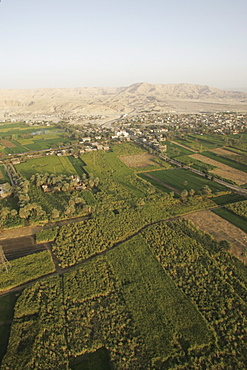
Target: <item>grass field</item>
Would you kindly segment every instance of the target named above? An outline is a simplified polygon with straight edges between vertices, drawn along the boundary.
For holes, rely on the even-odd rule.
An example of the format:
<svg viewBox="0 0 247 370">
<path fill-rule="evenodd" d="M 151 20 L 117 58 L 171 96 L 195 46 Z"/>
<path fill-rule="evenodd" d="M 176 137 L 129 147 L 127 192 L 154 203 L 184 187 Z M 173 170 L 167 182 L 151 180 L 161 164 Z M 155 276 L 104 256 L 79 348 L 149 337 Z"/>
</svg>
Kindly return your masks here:
<svg viewBox="0 0 247 370">
<path fill-rule="evenodd" d="M 77 173 L 75 169 L 68 158 L 69 157 L 52 155 L 51 156 L 47 156 L 39 158 L 30 159 L 25 162 L 21 163 L 16 166 L 17 171 L 23 176 L 28 179 L 34 174 L 38 173 L 59 174 L 67 175 L 68 176 L 72 175 L 76 175 Z"/>
<path fill-rule="evenodd" d="M 208 342 L 210 335 L 203 319 L 192 303 L 186 297 L 165 272 L 148 247 L 142 237 L 136 236 L 127 242 L 107 253 L 107 258 L 112 265 L 115 273 L 121 284 L 127 306 L 131 312 L 135 322 L 149 349 L 155 352 L 157 356 L 168 356 L 172 351 L 172 343 L 176 335 L 180 334 L 184 340 L 189 342 L 189 346 L 197 345 L 201 345 Z"/>
<path fill-rule="evenodd" d="M 226 188 L 214 182 L 183 169 L 179 169 L 175 168 L 175 169 L 156 171 L 149 172 L 151 175 L 162 181 L 166 184 L 178 190 L 178 191 L 193 189 L 197 192 L 203 188 L 203 186 L 208 185 L 213 192 L 226 190 L 224 189 Z M 148 178 L 147 179 L 149 182 Z"/>
</svg>

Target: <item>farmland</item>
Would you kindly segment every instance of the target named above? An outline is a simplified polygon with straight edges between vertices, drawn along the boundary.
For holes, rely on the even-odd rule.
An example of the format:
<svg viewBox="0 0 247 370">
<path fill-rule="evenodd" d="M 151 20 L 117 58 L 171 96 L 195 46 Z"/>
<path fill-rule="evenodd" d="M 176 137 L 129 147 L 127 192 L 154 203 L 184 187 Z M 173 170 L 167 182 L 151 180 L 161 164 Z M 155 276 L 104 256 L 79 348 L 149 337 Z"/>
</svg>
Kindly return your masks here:
<svg viewBox="0 0 247 370">
<path fill-rule="evenodd" d="M 2 362 L 2 369 L 30 369 L 30 362 L 37 368 L 61 369 L 87 363 L 89 354 L 94 357 L 98 354 L 97 363 L 103 363 L 108 369 L 109 362 L 117 369 L 147 368 L 172 369 L 180 363 L 192 369 L 216 367 L 218 360 L 218 354 L 220 350 L 222 363 L 240 368 L 246 362 L 243 337 L 246 330 L 246 317 L 245 306 L 242 299 L 246 294 L 247 275 L 244 266 L 239 262 L 233 263 L 228 255 L 220 250 L 219 244 L 190 224 L 183 222 L 153 224 L 139 234 L 103 255 L 87 261 L 83 265 L 63 274 L 32 285 L 25 289 L 17 301 L 7 353 Z M 232 339 L 238 344 L 234 347 L 239 356 L 231 356 Z M 232 337 L 225 337 L 226 328 Z M 110 356 L 105 356 L 105 348 Z M 27 341 L 29 350 L 25 350 Z M 70 356 L 65 356 L 70 350 Z"/>
<path fill-rule="evenodd" d="M 68 176 L 72 175 L 76 175 L 77 173 L 75 169 L 67 157 L 60 157 L 53 155 L 47 156 L 39 158 L 29 159 L 25 162 L 16 165 L 17 170 L 21 175 L 29 180 L 31 176 L 37 173 L 60 174 L 64 174 Z"/>
<path fill-rule="evenodd" d="M 48 149 L 52 147 L 56 147 L 60 145 L 66 144 L 70 144 L 70 139 L 65 137 L 64 136 L 64 131 L 55 126 L 48 127 L 40 125 L 31 127 L 24 123 L 11 123 L 0 125 L 0 138 L 1 136 L 0 145 L 1 151 L 3 155 L 12 154 L 24 153 L 24 152 Z"/>
<path fill-rule="evenodd" d="M 222 161 L 218 163 L 218 160 L 212 159 L 212 155 L 208 156 L 203 155 L 199 154 L 193 154 L 191 157 L 197 160 L 199 160 L 215 167 L 217 167 L 209 172 L 231 180 L 236 182 L 237 184 L 242 185 L 246 184 L 247 182 L 247 174 L 241 170 L 231 167 L 228 165 L 222 163 Z M 244 167 L 242 166 L 237 166 L 242 168 Z"/>
<path fill-rule="evenodd" d="M 33 254 L 11 261 L 11 267 L 9 272 L 5 271 L 0 274 L 0 291 L 4 291 L 28 281 L 49 273 L 54 271 L 54 266 L 51 257 L 50 253 L 47 251 L 43 251 L 36 254 Z"/>
<path fill-rule="evenodd" d="M 181 191 L 185 189 L 189 190 L 193 188 L 198 194 L 202 190 L 203 186 L 208 185 L 210 189 L 214 192 L 225 190 L 226 189 L 222 186 L 206 179 L 187 171 L 183 169 L 173 169 L 169 170 L 154 171 L 150 172 L 151 175 L 162 181 L 169 186 L 173 187 L 179 191 Z"/>
<path fill-rule="evenodd" d="M 6 345 L 10 333 L 7 350 L 3 350 L 2 370 L 61 369 L 152 369 L 156 370 L 183 369 L 243 369 L 247 361 L 246 352 L 247 317 L 246 313 L 247 277 L 243 245 L 247 230 L 232 227 L 235 222 L 240 227 L 246 223 L 246 201 L 240 195 L 234 194 L 218 183 L 181 168 L 173 168 L 150 148 L 144 149 L 132 142 L 112 143 L 109 150 L 74 150 L 68 155 L 48 155 L 38 158 L 23 157 L 20 163 L 14 165 L 18 173 L 16 186 L 12 196 L 1 201 L 1 225 L 5 229 L 16 222 L 31 227 L 26 237 L 31 240 L 30 252 L 37 248 L 37 253 L 11 260 L 11 271 L 0 274 L 0 283 L 2 291 L 27 283 L 20 291 L 16 303 L 10 300 L 3 301 L 4 312 L 0 316 L 6 325 L 0 327 L 2 337 L 1 344 Z M 52 128 L 36 128 L 42 132 L 26 132 L 25 138 L 17 135 L 28 129 L 24 124 L 11 128 L 18 130 L 12 138 L 8 130 L 2 139 L 29 148 L 42 140 L 48 145 L 48 140 L 58 140 L 60 133 Z M 198 146 L 213 149 L 223 144 L 224 138 L 207 135 L 201 141 L 199 135 L 186 136 Z M 178 160 L 190 160 L 191 151 L 173 143 L 168 145 L 169 154 Z M 192 164 L 211 172 L 213 167 L 195 159 Z M 231 216 L 228 223 L 215 213 Z M 41 245 L 45 250 L 39 251 L 36 243 L 50 243 Z M 7 327 L 6 320 L 13 323 Z M 228 155 L 222 150 L 219 155 Z M 22 231 L 16 228 L 15 235 Z M 10 313 L 6 317 L 7 307 Z"/>
</svg>

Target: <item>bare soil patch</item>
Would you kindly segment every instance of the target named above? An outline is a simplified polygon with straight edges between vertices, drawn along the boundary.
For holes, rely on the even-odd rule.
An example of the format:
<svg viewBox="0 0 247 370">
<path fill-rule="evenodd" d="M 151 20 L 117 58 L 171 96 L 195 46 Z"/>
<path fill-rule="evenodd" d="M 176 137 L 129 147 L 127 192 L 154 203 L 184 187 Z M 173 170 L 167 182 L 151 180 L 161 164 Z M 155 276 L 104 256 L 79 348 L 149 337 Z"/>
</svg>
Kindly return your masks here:
<svg viewBox="0 0 247 370">
<path fill-rule="evenodd" d="M 39 244 L 37 245 L 35 241 L 34 236 L 26 236 L 22 237 L 13 239 L 6 239 L 1 241 L 1 244 L 6 257 L 9 261 L 29 255 L 46 249 L 45 244 Z"/>
<path fill-rule="evenodd" d="M 8 148 L 16 147 L 16 145 L 10 141 L 8 140 L 2 139 L 4 140 L 0 140 L 0 144 L 5 147 Z"/>
<path fill-rule="evenodd" d="M 224 164 L 217 161 L 204 156 L 200 154 L 191 154 L 193 155 L 188 156 L 198 160 L 199 160 L 205 163 L 210 164 L 218 168 L 210 171 L 212 174 L 216 174 L 224 178 L 229 179 L 236 182 L 239 185 L 243 185 L 247 183 L 247 173 L 244 172 L 236 169 Z"/>
<path fill-rule="evenodd" d="M 0 169 L 0 179 L 3 179 L 4 177 L 2 171 Z"/>
<path fill-rule="evenodd" d="M 120 156 L 119 159 L 125 164 L 129 167 L 136 168 L 146 167 L 152 165 L 158 165 L 152 160 L 156 157 L 152 155 L 147 153 L 143 153 L 141 154 L 132 155 L 126 156 Z"/>
<path fill-rule="evenodd" d="M 210 151 L 217 154 L 222 156 L 237 155 L 237 153 L 231 151 L 223 148 L 217 148 L 209 150 Z"/>
<path fill-rule="evenodd" d="M 241 256 L 242 251 L 247 245 L 247 234 L 243 231 L 226 220 L 208 210 L 205 210 L 196 212 L 183 216 L 186 219 L 190 220 L 198 227 L 202 230 L 212 235 L 217 241 L 226 240 L 231 243 L 231 247 L 230 252 L 243 261 L 247 262 L 247 257 Z"/>
</svg>

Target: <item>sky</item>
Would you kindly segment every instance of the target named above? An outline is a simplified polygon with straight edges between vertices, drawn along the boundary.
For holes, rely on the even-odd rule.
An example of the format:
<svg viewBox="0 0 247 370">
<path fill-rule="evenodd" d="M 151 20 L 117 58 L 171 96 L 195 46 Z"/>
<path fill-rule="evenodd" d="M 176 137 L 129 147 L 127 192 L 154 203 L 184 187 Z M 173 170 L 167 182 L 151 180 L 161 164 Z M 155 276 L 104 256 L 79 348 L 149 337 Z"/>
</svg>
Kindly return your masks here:
<svg viewBox="0 0 247 370">
<path fill-rule="evenodd" d="M 114 87 L 127 86 L 139 82 L 147 82 L 156 84 L 187 83 L 206 85 L 218 88 L 247 88 L 247 0 L 1 0 L 0 5 L 0 89 L 20 89 L 54 87 L 89 87 L 94 86 Z"/>
</svg>

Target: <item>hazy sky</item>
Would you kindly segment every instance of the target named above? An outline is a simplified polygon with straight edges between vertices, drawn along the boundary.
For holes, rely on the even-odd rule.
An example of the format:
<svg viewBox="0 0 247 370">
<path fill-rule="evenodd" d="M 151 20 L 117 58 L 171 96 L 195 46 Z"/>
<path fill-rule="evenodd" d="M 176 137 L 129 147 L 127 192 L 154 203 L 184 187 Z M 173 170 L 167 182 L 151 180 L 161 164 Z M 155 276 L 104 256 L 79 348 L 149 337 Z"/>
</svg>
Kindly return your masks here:
<svg viewBox="0 0 247 370">
<path fill-rule="evenodd" d="M 186 83 L 204 84 L 220 88 L 247 87 L 247 0 L 37 0 L 0 0 L 0 28 L 1 32 L 0 51 L 0 88 L 76 87 L 93 86 L 127 86 L 135 82 L 166 83 Z"/>
</svg>

